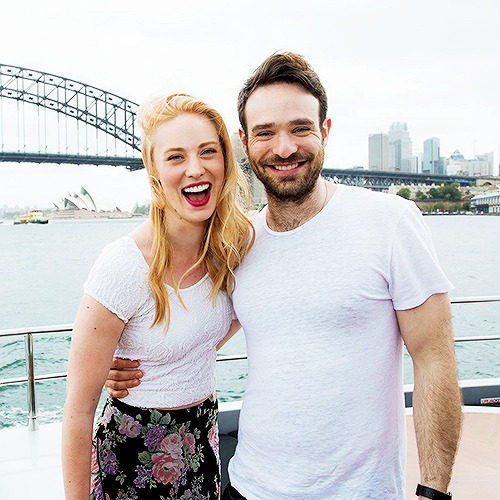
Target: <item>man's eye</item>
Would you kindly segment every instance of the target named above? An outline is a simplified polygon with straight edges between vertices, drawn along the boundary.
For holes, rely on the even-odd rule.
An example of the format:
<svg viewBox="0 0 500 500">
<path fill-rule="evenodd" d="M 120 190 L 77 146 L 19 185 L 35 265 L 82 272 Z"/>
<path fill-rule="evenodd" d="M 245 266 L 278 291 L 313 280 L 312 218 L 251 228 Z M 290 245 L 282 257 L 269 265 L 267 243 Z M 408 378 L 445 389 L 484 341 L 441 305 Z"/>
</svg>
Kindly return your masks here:
<svg viewBox="0 0 500 500">
<path fill-rule="evenodd" d="M 257 137 L 264 137 L 271 136 L 271 132 L 269 131 L 263 131 L 258 133 L 257 132 Z"/>
<path fill-rule="evenodd" d="M 303 133 L 309 131 L 309 128 L 307 127 L 299 127 L 293 130 L 295 131 L 293 132 L 298 133 Z"/>
</svg>

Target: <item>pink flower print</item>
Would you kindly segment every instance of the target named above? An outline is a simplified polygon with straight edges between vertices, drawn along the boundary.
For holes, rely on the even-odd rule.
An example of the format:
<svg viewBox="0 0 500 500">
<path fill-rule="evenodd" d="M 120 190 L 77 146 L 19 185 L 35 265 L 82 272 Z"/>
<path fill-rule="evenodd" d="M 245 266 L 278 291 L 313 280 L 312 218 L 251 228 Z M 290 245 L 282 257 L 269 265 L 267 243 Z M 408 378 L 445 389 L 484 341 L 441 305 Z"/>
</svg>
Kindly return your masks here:
<svg viewBox="0 0 500 500">
<path fill-rule="evenodd" d="M 218 425 L 213 425 L 209 433 L 209 440 L 210 446 L 214 449 L 218 449 L 219 441 Z"/>
<path fill-rule="evenodd" d="M 184 436 L 183 443 L 183 445 L 188 447 L 188 453 L 190 454 L 194 454 L 195 452 L 195 439 L 193 434 L 189 433 Z"/>
<path fill-rule="evenodd" d="M 98 440 L 95 445 L 92 446 L 91 463 L 91 473 L 96 475 L 97 471 L 98 473 L 99 467 L 97 459 L 97 455 L 96 446 L 100 446 L 100 441 Z"/>
<path fill-rule="evenodd" d="M 118 431 L 122 434 L 126 435 L 128 437 L 133 438 L 137 437 L 140 433 L 141 428 L 141 424 L 133 419 L 133 418 L 127 415 L 123 415 L 123 423 L 118 427 Z"/>
<path fill-rule="evenodd" d="M 93 498 L 93 500 L 105 500 L 104 494 L 103 492 L 101 478 L 99 474 L 96 474 L 91 476 L 91 491 L 92 493 L 91 498 Z"/>
<path fill-rule="evenodd" d="M 182 455 L 182 442 L 179 434 L 172 433 L 165 436 L 161 443 L 161 450 L 163 451 L 175 459 L 180 459 Z"/>
<path fill-rule="evenodd" d="M 182 461 L 179 459 L 175 459 L 166 453 L 157 453 L 152 455 L 153 469 L 153 477 L 159 482 L 165 485 L 169 483 L 173 484 L 177 481 L 181 474 Z"/>
<path fill-rule="evenodd" d="M 184 435 L 186 430 L 186 426 L 184 425 L 182 425 L 179 430 L 180 435 Z"/>
</svg>

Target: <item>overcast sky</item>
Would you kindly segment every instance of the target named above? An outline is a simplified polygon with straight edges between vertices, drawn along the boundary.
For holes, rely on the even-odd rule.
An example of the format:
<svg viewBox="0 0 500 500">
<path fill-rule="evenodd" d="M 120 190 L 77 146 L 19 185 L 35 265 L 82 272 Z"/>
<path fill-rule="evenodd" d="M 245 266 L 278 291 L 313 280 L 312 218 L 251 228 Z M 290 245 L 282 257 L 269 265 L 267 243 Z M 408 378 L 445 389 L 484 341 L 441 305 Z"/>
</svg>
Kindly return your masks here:
<svg viewBox="0 0 500 500">
<path fill-rule="evenodd" d="M 22 2 L 3 2 L 1 9 L 0 62 L 47 72 L 93 85 L 139 103 L 151 95 L 163 92 L 191 93 L 207 101 L 222 113 L 231 132 L 237 131 L 236 96 L 243 82 L 265 57 L 278 50 L 291 50 L 305 55 L 320 76 L 329 96 L 329 116 L 334 120 L 325 166 L 343 169 L 368 164 L 368 133 L 387 132 L 392 121 L 407 122 L 415 154 L 422 152 L 424 140 L 432 136 L 440 138 L 442 156 L 449 156 L 457 148 L 469 159 L 473 154 L 494 151 L 497 165 L 500 139 L 500 29 L 500 2 L 496 0 L 317 0 L 313 2 L 258 0 L 244 2 L 227 0 L 143 1 L 50 1 L 26 0 Z M 108 167 L 34 166 L 0 164 L 0 204 L 43 207 L 84 185 L 101 206 L 130 209 L 135 202 L 144 203 L 149 198 L 145 173 L 126 173 L 124 169 Z"/>
</svg>

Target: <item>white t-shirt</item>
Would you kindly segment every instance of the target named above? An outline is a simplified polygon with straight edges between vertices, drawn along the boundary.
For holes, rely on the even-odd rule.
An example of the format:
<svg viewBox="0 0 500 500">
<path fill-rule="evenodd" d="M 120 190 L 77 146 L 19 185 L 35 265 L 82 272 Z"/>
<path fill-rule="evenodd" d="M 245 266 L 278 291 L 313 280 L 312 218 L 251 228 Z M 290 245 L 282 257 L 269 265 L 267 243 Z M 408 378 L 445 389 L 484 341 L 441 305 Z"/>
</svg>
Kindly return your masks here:
<svg viewBox="0 0 500 500">
<path fill-rule="evenodd" d="M 452 287 L 440 268 L 428 230 L 416 205 L 399 197 L 338 184 L 333 197 L 320 213 L 303 225 L 291 231 L 274 233 L 266 224 L 266 210 L 260 213 L 255 224 L 257 233 L 255 245 L 238 269 L 233 306 L 246 334 L 248 357 L 248 380 L 240 414 L 239 439 L 235 455 L 228 466 L 232 485 L 249 500 L 332 499 L 404 499 L 406 443 L 402 363 L 402 343 L 394 310 L 410 309 L 421 304 L 432 294 L 449 291 Z"/>
<path fill-rule="evenodd" d="M 187 309 L 183 308 L 172 287 L 167 285 L 171 316 L 168 331 L 164 331 L 164 323 L 151 328 L 155 313 L 155 303 L 148 281 L 149 268 L 134 240 L 126 236 L 106 246 L 96 261 L 84 286 L 84 292 L 99 302 L 126 323 L 115 353 L 117 357 L 140 360 L 144 375 L 139 386 L 129 389 L 129 395 L 122 400 L 136 407 L 159 408 L 182 406 L 196 402 L 214 393 L 216 384 L 215 364 L 217 344 L 228 332 L 234 315 L 230 299 L 225 292 L 219 292 L 215 304 L 209 296 L 212 289 L 212 282 L 208 274 L 195 284 L 180 291 L 182 298 Z"/>
</svg>

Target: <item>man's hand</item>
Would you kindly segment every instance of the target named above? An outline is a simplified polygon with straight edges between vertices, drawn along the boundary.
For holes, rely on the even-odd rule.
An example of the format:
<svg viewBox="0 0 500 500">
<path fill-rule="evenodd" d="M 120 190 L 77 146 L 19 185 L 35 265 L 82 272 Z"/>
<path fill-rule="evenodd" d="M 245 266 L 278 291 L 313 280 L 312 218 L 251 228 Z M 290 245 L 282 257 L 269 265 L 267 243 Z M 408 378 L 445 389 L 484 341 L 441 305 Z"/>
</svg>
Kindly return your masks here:
<svg viewBox="0 0 500 500">
<path fill-rule="evenodd" d="M 139 367 L 139 361 L 119 358 L 113 358 L 113 361 L 105 382 L 105 387 L 109 395 L 116 398 L 122 398 L 128 395 L 128 389 L 136 386 L 140 384 L 140 379 L 143 375 L 142 371 L 135 369 Z"/>
</svg>

